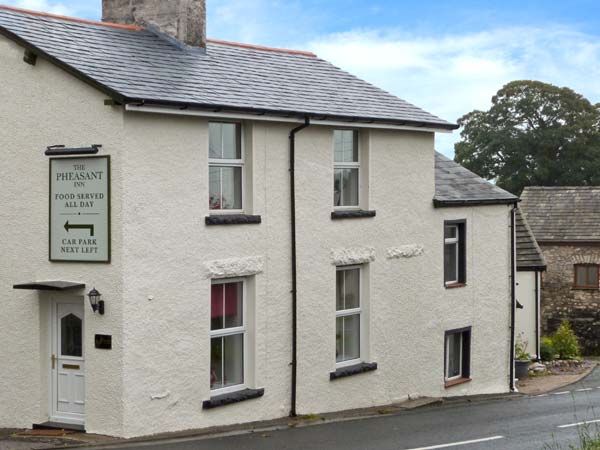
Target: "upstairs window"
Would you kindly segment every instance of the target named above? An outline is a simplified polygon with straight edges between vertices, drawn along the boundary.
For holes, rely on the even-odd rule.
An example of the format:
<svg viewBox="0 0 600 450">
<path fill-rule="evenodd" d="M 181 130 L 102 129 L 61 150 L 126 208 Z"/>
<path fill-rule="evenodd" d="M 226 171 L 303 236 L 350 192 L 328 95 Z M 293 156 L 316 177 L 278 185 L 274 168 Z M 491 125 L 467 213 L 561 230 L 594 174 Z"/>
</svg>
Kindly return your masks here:
<svg viewBox="0 0 600 450">
<path fill-rule="evenodd" d="M 574 267 L 574 288 L 593 289 L 599 289 L 599 264 L 576 264 Z"/>
<path fill-rule="evenodd" d="M 459 221 L 446 221 L 444 225 L 444 283 L 448 287 L 464 285 L 466 282 L 466 222 L 463 220 Z"/>
<path fill-rule="evenodd" d="M 241 124 L 224 122 L 209 122 L 209 207 L 211 211 L 222 211 L 241 212 L 243 208 L 243 177 L 244 161 L 241 140 Z"/>
<path fill-rule="evenodd" d="M 345 208 L 359 208 L 359 196 L 360 164 L 358 141 L 358 131 L 349 129 L 339 129 L 334 131 L 334 207 L 342 209 Z"/>
</svg>

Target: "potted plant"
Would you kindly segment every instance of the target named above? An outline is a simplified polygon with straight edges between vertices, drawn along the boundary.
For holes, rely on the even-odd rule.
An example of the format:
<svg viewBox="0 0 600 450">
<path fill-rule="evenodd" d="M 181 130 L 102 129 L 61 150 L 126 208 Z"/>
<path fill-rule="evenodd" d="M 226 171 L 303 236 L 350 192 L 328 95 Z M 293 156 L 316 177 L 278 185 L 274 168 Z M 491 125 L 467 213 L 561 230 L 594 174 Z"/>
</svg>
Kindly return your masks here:
<svg viewBox="0 0 600 450">
<path fill-rule="evenodd" d="M 523 379 L 528 377 L 528 370 L 531 362 L 531 358 L 530 354 L 526 352 L 528 343 L 523 338 L 521 333 L 517 338 L 515 344 L 515 377 L 518 379 Z"/>
</svg>

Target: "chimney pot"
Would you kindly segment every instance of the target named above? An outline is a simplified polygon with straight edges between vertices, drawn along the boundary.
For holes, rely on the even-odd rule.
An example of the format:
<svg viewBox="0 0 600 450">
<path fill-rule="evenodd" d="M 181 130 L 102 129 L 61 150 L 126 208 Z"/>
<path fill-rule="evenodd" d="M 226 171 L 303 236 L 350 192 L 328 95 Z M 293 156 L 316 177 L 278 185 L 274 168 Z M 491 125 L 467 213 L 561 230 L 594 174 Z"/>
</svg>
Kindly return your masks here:
<svg viewBox="0 0 600 450">
<path fill-rule="evenodd" d="M 150 25 L 188 45 L 205 48 L 206 44 L 206 0 L 102 0 L 102 20 L 108 22 L 146 26 Z"/>
</svg>

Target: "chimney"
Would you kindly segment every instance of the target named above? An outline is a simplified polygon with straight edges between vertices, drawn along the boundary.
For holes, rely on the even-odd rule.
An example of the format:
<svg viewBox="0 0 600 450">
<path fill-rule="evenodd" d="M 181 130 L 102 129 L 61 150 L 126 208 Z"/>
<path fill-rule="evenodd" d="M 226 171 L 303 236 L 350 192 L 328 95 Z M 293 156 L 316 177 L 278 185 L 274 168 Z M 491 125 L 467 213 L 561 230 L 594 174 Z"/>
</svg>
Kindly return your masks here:
<svg viewBox="0 0 600 450">
<path fill-rule="evenodd" d="M 161 31 L 190 46 L 206 48 L 206 0 L 102 0 L 102 20 L 108 22 L 146 26 L 154 26 Z"/>
</svg>

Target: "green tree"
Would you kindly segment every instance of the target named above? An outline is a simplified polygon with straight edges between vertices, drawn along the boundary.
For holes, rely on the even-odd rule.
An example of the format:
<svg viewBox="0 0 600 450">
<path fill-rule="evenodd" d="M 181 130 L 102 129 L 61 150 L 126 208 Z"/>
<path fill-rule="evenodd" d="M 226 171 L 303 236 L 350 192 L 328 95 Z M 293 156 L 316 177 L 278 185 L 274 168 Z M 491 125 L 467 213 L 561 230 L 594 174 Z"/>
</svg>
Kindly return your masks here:
<svg viewBox="0 0 600 450">
<path fill-rule="evenodd" d="M 581 95 L 565 87 L 561 88 L 537 81 L 511 81 L 496 93 L 492 100 L 492 107 L 487 111 L 474 110 L 458 120 L 461 128 L 461 141 L 455 145 L 455 161 L 483 177 L 495 181 L 497 185 L 519 196 L 524 187 L 532 185 L 549 186 L 575 186 L 600 184 L 600 104 L 594 105 Z"/>
</svg>

